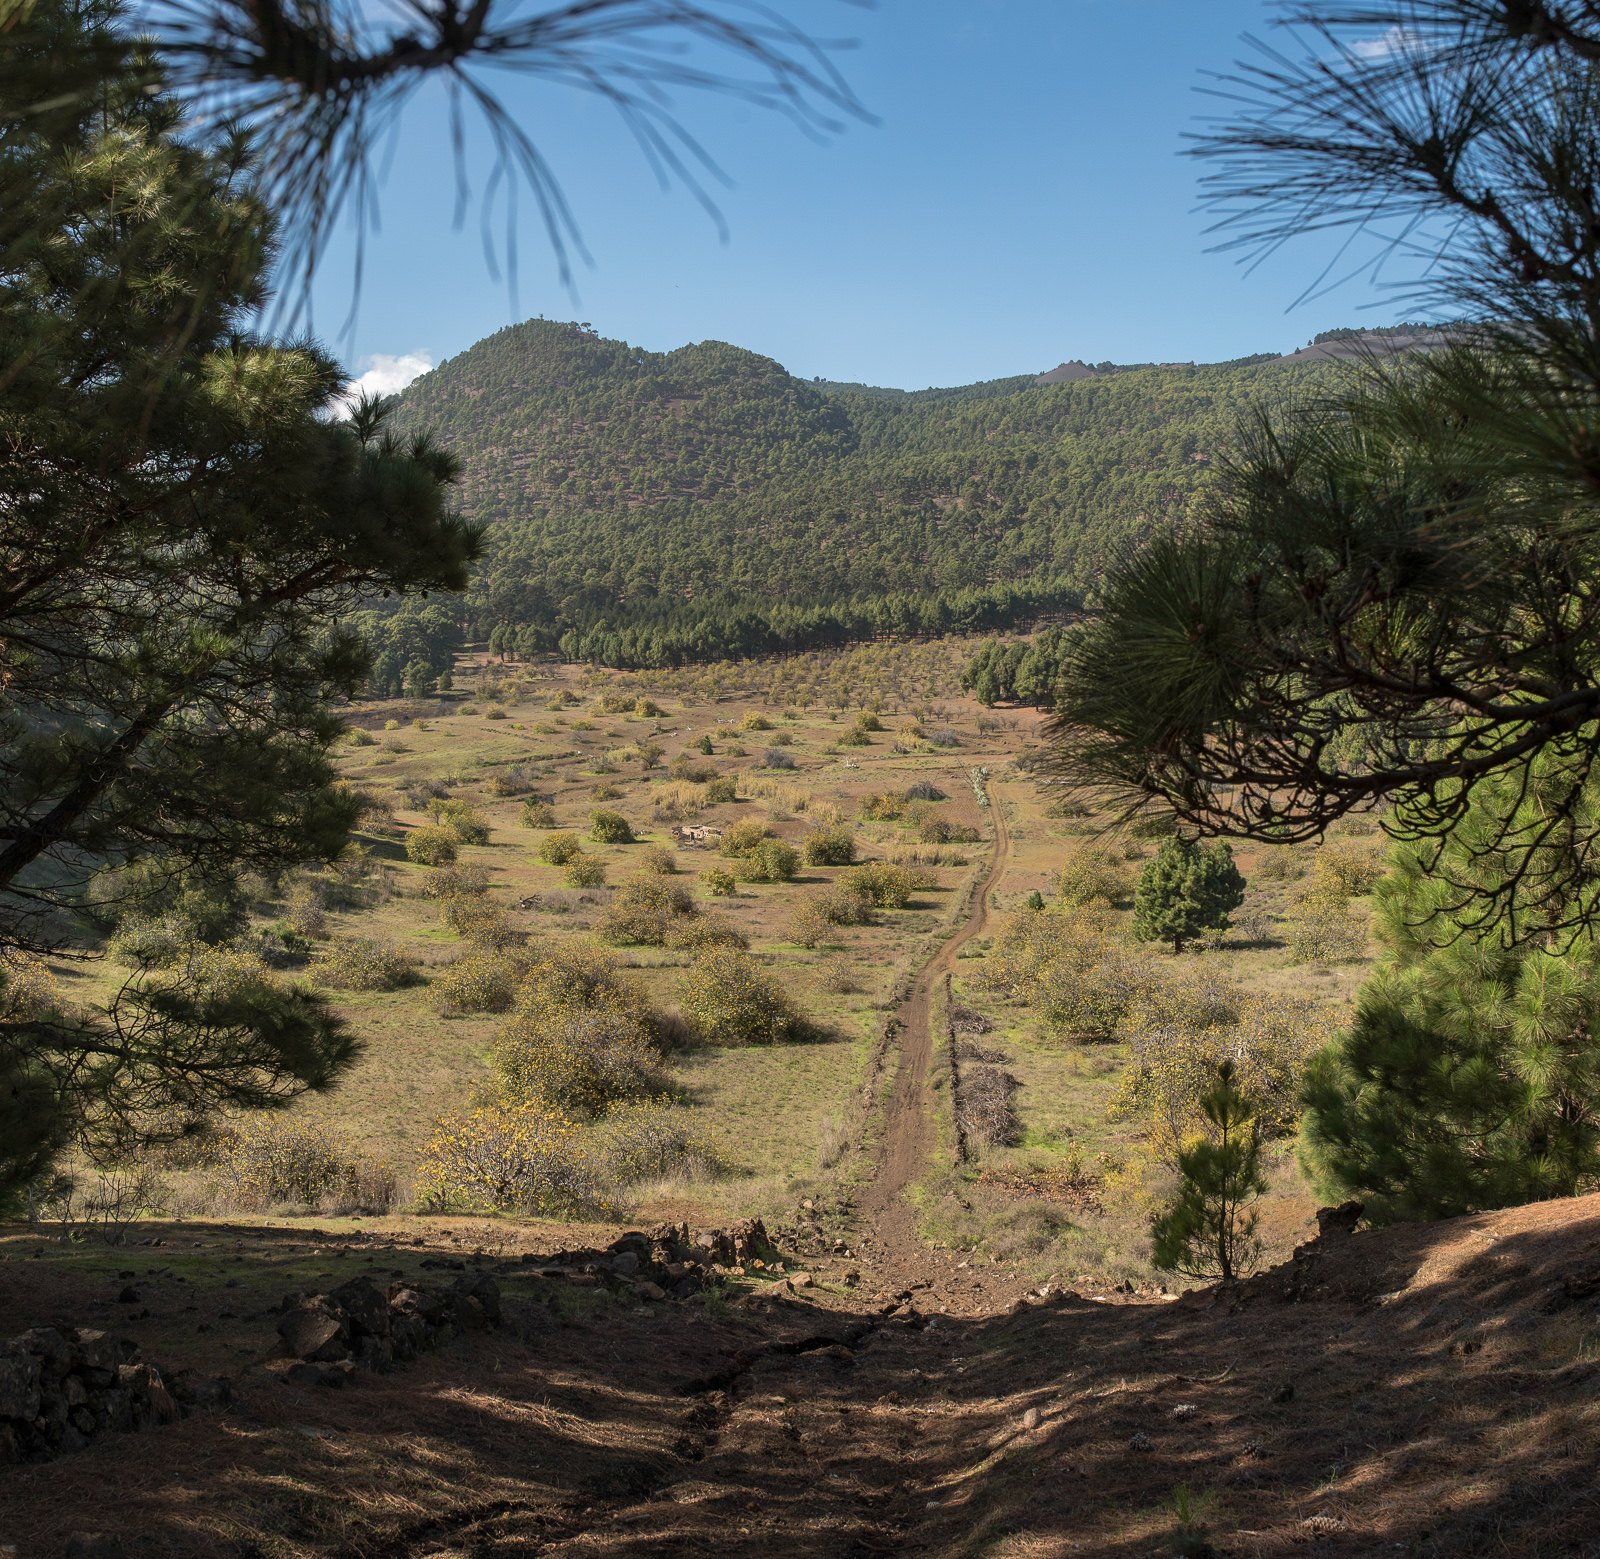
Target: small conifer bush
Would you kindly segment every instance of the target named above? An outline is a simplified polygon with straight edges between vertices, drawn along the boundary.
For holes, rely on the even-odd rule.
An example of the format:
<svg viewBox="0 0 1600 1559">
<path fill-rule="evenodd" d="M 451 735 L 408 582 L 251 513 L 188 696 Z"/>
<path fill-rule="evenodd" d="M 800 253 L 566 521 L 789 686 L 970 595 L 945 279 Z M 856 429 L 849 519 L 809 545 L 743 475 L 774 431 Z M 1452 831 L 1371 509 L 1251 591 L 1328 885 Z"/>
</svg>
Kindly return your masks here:
<svg viewBox="0 0 1600 1559">
<path fill-rule="evenodd" d="M 1234 863 L 1231 850 L 1223 840 L 1206 847 L 1172 834 L 1164 839 L 1157 853 L 1142 869 L 1134 897 L 1134 930 L 1139 939 L 1171 942 L 1175 953 L 1181 953 L 1184 942 L 1199 939 L 1206 931 L 1227 929 L 1229 913 L 1243 903 L 1245 882 Z"/>
</svg>

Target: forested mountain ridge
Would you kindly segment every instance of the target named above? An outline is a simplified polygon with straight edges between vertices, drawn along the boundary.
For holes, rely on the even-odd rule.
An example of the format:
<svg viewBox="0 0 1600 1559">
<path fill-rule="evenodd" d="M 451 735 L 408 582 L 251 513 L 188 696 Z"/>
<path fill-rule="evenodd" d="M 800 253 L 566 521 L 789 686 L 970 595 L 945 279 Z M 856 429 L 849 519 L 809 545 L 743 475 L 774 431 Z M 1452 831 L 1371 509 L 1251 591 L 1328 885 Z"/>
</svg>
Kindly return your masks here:
<svg viewBox="0 0 1600 1559">
<path fill-rule="evenodd" d="M 950 390 L 898 394 L 798 380 L 770 358 L 712 341 L 657 355 L 571 325 L 539 320 L 503 329 L 419 379 L 405 392 L 396 418 L 404 430 L 428 429 L 463 458 L 465 505 L 491 528 L 491 551 L 468 594 L 467 613 L 477 630 L 511 624 L 534 646 L 553 646 L 567 632 L 645 630 L 669 656 L 689 626 L 740 613 L 766 621 L 772 648 L 824 631 L 794 614 L 856 600 L 860 608 L 828 637 L 877 629 L 1011 626 L 1004 615 L 1068 609 L 1089 596 L 1105 564 L 1157 528 L 1181 521 L 1250 406 L 1297 396 L 1333 370 L 1330 365 L 1261 363 L 1143 368 L 1037 387 L 1028 375 Z M 868 604 L 896 594 L 929 602 L 931 617 L 879 619 Z"/>
</svg>

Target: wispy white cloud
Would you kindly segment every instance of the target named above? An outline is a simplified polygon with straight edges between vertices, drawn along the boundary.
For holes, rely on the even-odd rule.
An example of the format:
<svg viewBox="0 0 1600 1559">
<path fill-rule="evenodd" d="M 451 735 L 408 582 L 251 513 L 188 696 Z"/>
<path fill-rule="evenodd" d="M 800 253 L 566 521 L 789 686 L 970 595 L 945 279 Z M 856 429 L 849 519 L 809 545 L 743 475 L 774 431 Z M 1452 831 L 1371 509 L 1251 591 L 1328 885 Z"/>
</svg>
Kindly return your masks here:
<svg viewBox="0 0 1600 1559">
<path fill-rule="evenodd" d="M 1376 62 L 1392 58 L 1421 43 L 1421 34 L 1394 24 L 1377 37 L 1356 41 L 1350 45 L 1351 53 L 1365 61 Z"/>
<path fill-rule="evenodd" d="M 363 359 L 359 366 L 363 370 L 351 383 L 343 399 L 353 402 L 362 392 L 372 395 L 392 395 L 402 390 L 417 378 L 431 370 L 434 365 L 431 352 L 415 351 L 400 355 L 373 354 Z"/>
</svg>

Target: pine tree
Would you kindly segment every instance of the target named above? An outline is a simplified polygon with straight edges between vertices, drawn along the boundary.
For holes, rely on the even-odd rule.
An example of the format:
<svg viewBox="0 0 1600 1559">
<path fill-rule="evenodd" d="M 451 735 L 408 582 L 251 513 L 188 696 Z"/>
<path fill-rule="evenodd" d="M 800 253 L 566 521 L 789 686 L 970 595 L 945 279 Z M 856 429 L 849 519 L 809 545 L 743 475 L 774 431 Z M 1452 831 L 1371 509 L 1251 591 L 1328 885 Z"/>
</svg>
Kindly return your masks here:
<svg viewBox="0 0 1600 1559">
<path fill-rule="evenodd" d="M 1583 837 L 1600 807 L 1600 783 L 1546 753 L 1533 764 L 1528 787 L 1503 778 L 1484 786 L 1437 868 L 1431 848 L 1400 844 L 1374 894 L 1374 913 L 1385 954 L 1359 994 L 1352 1027 L 1314 1059 L 1302 1087 L 1301 1161 L 1321 1194 L 1334 1201 L 1358 1195 L 1374 1223 L 1442 1217 L 1576 1193 L 1600 1175 L 1600 954 L 1592 936 L 1558 937 L 1549 929 L 1574 913 L 1561 897 L 1530 891 L 1523 901 L 1542 904 L 1545 923 L 1489 910 L 1493 898 L 1469 891 L 1477 879 L 1489 887 L 1501 870 L 1481 837 L 1508 815 L 1517 829 L 1541 832 L 1546 844 L 1521 853 L 1545 888 L 1573 880 L 1559 842 Z M 1550 831 L 1547 783 L 1555 794 L 1580 796 L 1577 815 L 1566 828 Z"/>
<path fill-rule="evenodd" d="M 156 68 L 118 29 L 115 6 L 38 0 L 0 28 L 0 226 L 7 261 L 0 279 L 0 417 L 7 431 L 0 493 L 0 961 L 55 948 L 72 937 L 75 913 L 114 913 L 119 885 L 154 874 L 206 893 L 248 868 L 269 871 L 342 851 L 360 801 L 339 784 L 328 750 L 342 731 L 328 698 L 366 676 L 363 646 L 327 622 L 371 595 L 463 586 L 479 535 L 448 510 L 455 461 L 420 437 L 402 442 L 383 429 L 384 408 L 367 402 L 339 419 L 340 365 L 308 341 L 283 346 L 248 333 L 274 243 L 247 136 L 230 130 L 208 144 L 189 138 Z M 10 974 L 0 1007 L 0 1197 L 69 1134 L 92 1154 L 124 1152 L 172 1111 L 192 1117 L 222 1106 L 267 1107 L 337 1079 L 360 1048 L 318 995 L 274 986 L 224 992 L 180 978 L 132 981 L 102 1010 L 58 1010 L 19 1000 Z M 75 71 L 98 90 L 60 93 L 49 115 L 28 115 L 41 78 Z"/>
<path fill-rule="evenodd" d="M 1180 954 L 1184 943 L 1210 930 L 1226 930 L 1230 912 L 1243 901 L 1245 881 L 1234 864 L 1230 847 L 1224 841 L 1205 847 L 1173 835 L 1163 841 L 1155 857 L 1142 869 L 1134 897 L 1134 930 L 1141 940 L 1170 941 Z"/>
<path fill-rule="evenodd" d="M 1179 1154 L 1181 1185 L 1174 1207 L 1152 1226 L 1155 1266 L 1197 1277 L 1220 1277 L 1225 1283 L 1250 1273 L 1262 1247 L 1255 1235 L 1257 1216 L 1250 1205 L 1268 1189 L 1260 1161 L 1260 1135 L 1253 1104 L 1233 1086 L 1234 1063 L 1225 1060 L 1219 1065 L 1215 1084 L 1199 1103 L 1215 1135 L 1196 1142 Z"/>
</svg>

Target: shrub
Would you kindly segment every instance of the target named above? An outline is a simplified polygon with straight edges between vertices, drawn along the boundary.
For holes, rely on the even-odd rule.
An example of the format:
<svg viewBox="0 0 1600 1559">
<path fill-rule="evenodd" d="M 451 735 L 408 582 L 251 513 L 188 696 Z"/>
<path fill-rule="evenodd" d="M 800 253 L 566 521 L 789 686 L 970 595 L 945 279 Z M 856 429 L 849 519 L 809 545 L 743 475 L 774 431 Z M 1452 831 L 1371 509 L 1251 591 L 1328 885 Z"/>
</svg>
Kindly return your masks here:
<svg viewBox="0 0 1600 1559">
<path fill-rule="evenodd" d="M 961 739 L 959 733 L 953 728 L 947 726 L 936 728 L 929 732 L 926 739 L 933 746 L 943 748 L 955 748 L 961 746 Z"/>
<path fill-rule="evenodd" d="M 652 845 L 644 850 L 639 859 L 640 868 L 644 871 L 660 876 L 666 876 L 676 874 L 677 864 L 674 852 L 664 846 Z"/>
<path fill-rule="evenodd" d="M 503 720 L 508 718 L 508 714 L 505 709 L 497 707 L 490 707 L 483 717 L 487 720 Z"/>
<path fill-rule="evenodd" d="M 387 1167 L 363 1156 L 346 1134 L 277 1114 L 262 1114 L 244 1117 L 234 1125 L 232 1139 L 218 1167 L 219 1188 L 228 1199 L 245 1210 L 262 1210 L 280 1203 L 318 1204 L 326 1200 L 375 1213 L 387 1212 L 394 1197 L 394 1177 Z"/>
<path fill-rule="evenodd" d="M 1117 905 L 1127 899 L 1134 886 L 1134 877 L 1126 864 L 1103 848 L 1085 846 L 1068 853 L 1056 878 L 1057 893 L 1063 905 L 1070 909 L 1101 899 Z"/>
<path fill-rule="evenodd" d="M 701 954 L 677 983 L 675 992 L 677 1003 L 694 1037 L 703 1044 L 722 1046 L 781 1043 L 801 1037 L 806 1029 L 780 985 L 763 971 L 746 951 L 732 947 L 718 947 Z"/>
<path fill-rule="evenodd" d="M 879 794 L 870 794 L 862 798 L 860 805 L 860 814 L 863 819 L 871 821 L 895 821 L 902 815 L 908 803 L 908 793 L 891 791 Z"/>
<path fill-rule="evenodd" d="M 618 692 L 603 692 L 598 699 L 597 708 L 602 714 L 623 714 L 633 712 L 635 701 L 634 696 Z"/>
<path fill-rule="evenodd" d="M 773 729 L 772 722 L 764 715 L 758 712 L 752 712 L 745 715 L 738 725 L 741 730 L 766 732 Z"/>
<path fill-rule="evenodd" d="M 616 896 L 596 920 L 594 934 L 598 940 L 613 944 L 666 945 L 670 924 L 675 920 L 688 920 L 699 913 L 686 886 L 670 884 L 660 876 L 645 874 L 626 881 Z"/>
<path fill-rule="evenodd" d="M 723 915 L 713 912 L 699 914 L 691 919 L 682 919 L 671 922 L 668 927 L 665 945 L 672 950 L 695 952 L 718 946 L 730 946 L 742 949 L 749 947 L 748 938 Z"/>
<path fill-rule="evenodd" d="M 409 808 L 414 810 L 423 811 L 427 810 L 431 800 L 435 798 L 447 798 L 449 794 L 449 786 L 437 780 L 418 780 L 407 785 L 400 791 Z"/>
<path fill-rule="evenodd" d="M 762 763 L 765 768 L 778 770 L 794 770 L 796 766 L 794 758 L 780 748 L 767 748 L 762 755 Z"/>
<path fill-rule="evenodd" d="M 705 886 L 708 893 L 714 896 L 733 896 L 736 892 L 735 878 L 725 869 L 718 867 L 712 867 L 699 872 L 699 880 Z"/>
<path fill-rule="evenodd" d="M 610 1109 L 596 1131 L 609 1179 L 616 1185 L 625 1186 L 644 1180 L 679 1173 L 705 1175 L 725 1172 L 730 1166 L 708 1137 L 696 1128 L 689 1112 L 661 1098 L 620 1104 Z"/>
<path fill-rule="evenodd" d="M 938 802 L 948 799 L 947 794 L 939 789 L 929 781 L 923 780 L 912 784 L 905 793 L 908 799 L 913 799 L 931 802 Z"/>
<path fill-rule="evenodd" d="M 837 746 L 842 747 L 858 748 L 870 746 L 871 742 L 866 732 L 856 727 L 852 727 L 840 735 L 837 739 Z"/>
<path fill-rule="evenodd" d="M 747 756 L 747 751 L 742 745 L 736 744 L 729 744 L 726 750 L 727 756 L 744 758 L 743 757 Z"/>
<path fill-rule="evenodd" d="M 726 857 L 740 857 L 756 849 L 766 840 L 773 837 L 773 831 L 764 823 L 756 819 L 747 819 L 735 823 L 724 832 L 719 843 L 719 853 Z"/>
<path fill-rule="evenodd" d="M 607 782 L 601 782 L 592 787 L 590 791 L 590 799 L 597 802 L 618 799 L 624 794 L 619 788 Z"/>
<path fill-rule="evenodd" d="M 443 828 L 425 826 L 410 830 L 406 836 L 405 847 L 407 858 L 414 863 L 436 867 L 452 863 L 457 859 L 458 841 L 454 833 Z"/>
<path fill-rule="evenodd" d="M 642 717 L 658 719 L 664 717 L 664 710 L 651 699 L 644 697 L 638 697 L 633 707 L 633 712 Z"/>
<path fill-rule="evenodd" d="M 1296 962 L 1328 963 L 1356 958 L 1365 953 L 1366 931 L 1361 921 L 1350 913 L 1343 896 L 1325 893 L 1318 895 L 1307 895 L 1298 914 L 1290 919 L 1288 941 L 1291 958 Z"/>
<path fill-rule="evenodd" d="M 619 813 L 601 809 L 592 813 L 590 817 L 590 836 L 596 841 L 605 843 L 626 844 L 637 842 L 628 820 Z"/>
<path fill-rule="evenodd" d="M 1282 845 L 1263 849 L 1258 856 L 1255 871 L 1256 877 L 1263 880 L 1296 880 L 1304 877 L 1308 870 L 1308 852 L 1304 846 Z"/>
<path fill-rule="evenodd" d="M 1346 897 L 1364 896 L 1371 891 L 1383 874 L 1383 863 L 1371 853 L 1338 841 L 1328 841 L 1316 852 L 1313 862 L 1313 892 L 1324 886 Z"/>
<path fill-rule="evenodd" d="M 523 765 L 513 765 L 491 777 L 486 788 L 491 795 L 503 798 L 524 795 L 534 787 L 533 773 Z"/>
<path fill-rule="evenodd" d="M 792 880 L 800 862 L 799 851 L 774 837 L 763 841 L 753 849 L 739 855 L 734 873 L 743 881 L 758 882 L 775 882 Z"/>
<path fill-rule="evenodd" d="M 453 931 L 465 940 L 500 950 L 522 945 L 527 937 L 511 923 L 502 904 L 485 896 L 461 895 L 441 902 L 441 920 Z"/>
<path fill-rule="evenodd" d="M 193 939 L 192 927 L 179 914 L 156 917 L 126 914 L 107 943 L 107 954 L 114 963 L 129 967 L 151 969 L 171 968 L 179 963 Z"/>
<path fill-rule="evenodd" d="M 705 804 L 714 804 L 731 803 L 737 801 L 737 788 L 735 780 L 729 777 L 720 777 L 707 782 L 705 790 Z"/>
<path fill-rule="evenodd" d="M 466 802 L 455 800 L 436 800 L 429 805 L 428 811 L 438 826 L 449 831 L 459 843 L 469 845 L 483 845 L 488 843 L 490 835 L 488 825 L 479 813 Z"/>
<path fill-rule="evenodd" d="M 376 745 L 376 739 L 367 731 L 358 727 L 348 731 L 346 739 L 348 744 L 353 747 L 362 748 Z"/>
<path fill-rule="evenodd" d="M 669 1084 L 660 1069 L 660 1057 L 642 1024 L 627 1014 L 604 1009 L 568 1008 L 549 1014 L 520 1014 L 505 1025 L 495 1039 L 491 1055 L 509 1096 L 519 1102 L 536 1103 L 590 1120 L 616 1103 L 664 1094 Z"/>
<path fill-rule="evenodd" d="M 581 853 L 581 841 L 578 835 L 572 832 L 552 833 L 541 842 L 537 853 L 540 861 L 550 865 L 564 865 L 575 856 Z"/>
<path fill-rule="evenodd" d="M 473 865 L 454 865 L 434 869 L 424 876 L 419 895 L 426 900 L 444 900 L 465 895 L 477 895 L 487 892 L 488 874 L 483 868 Z"/>
<path fill-rule="evenodd" d="M 503 1012 L 510 1009 L 529 967 L 528 956 L 519 950 L 476 944 L 431 976 L 430 987 L 444 1011 L 457 1013 L 480 1012 Z"/>
<path fill-rule="evenodd" d="M 660 1034 L 662 1021 L 643 985 L 619 972 L 615 955 L 593 943 L 569 942 L 542 953 L 528 963 L 528 971 L 518 997 L 517 1012 L 547 1021 L 560 1011 L 578 1008 L 593 1008 L 624 1012 L 636 1020 L 647 1034 Z"/>
<path fill-rule="evenodd" d="M 875 908 L 902 908 L 909 902 L 914 890 L 913 878 L 907 868 L 886 862 L 871 862 L 853 869 L 845 878 L 846 885 L 865 898 Z"/>
<path fill-rule="evenodd" d="M 298 933 L 306 937 L 319 937 L 326 932 L 326 915 L 323 903 L 323 889 L 320 883 L 310 879 L 300 878 L 291 882 L 285 894 L 283 919 Z"/>
<path fill-rule="evenodd" d="M 824 990 L 836 994 L 857 993 L 862 989 L 847 958 L 841 953 L 823 961 L 818 967 L 819 982 Z"/>
<path fill-rule="evenodd" d="M 791 732 L 779 730 L 771 738 L 772 747 L 785 748 L 793 745 L 794 738 Z"/>
<path fill-rule="evenodd" d="M 919 828 L 919 838 L 921 842 L 931 844 L 970 843 L 979 841 L 981 837 L 980 831 L 974 827 L 937 818 L 929 818 L 921 821 Z"/>
<path fill-rule="evenodd" d="M 851 864 L 855 860 L 856 842 L 854 833 L 850 828 L 815 829 L 804 837 L 801 848 L 807 866 L 842 866 Z"/>
<path fill-rule="evenodd" d="M 862 711 L 855 717 L 855 725 L 857 729 L 866 732 L 882 732 L 885 728 L 877 713 L 870 711 Z"/>
<path fill-rule="evenodd" d="M 832 939 L 834 923 L 816 902 L 806 901 L 796 908 L 789 919 L 786 930 L 787 940 L 808 949 L 812 949 Z"/>
<path fill-rule="evenodd" d="M 568 858 L 563 869 L 563 880 L 569 887 L 597 887 L 604 884 L 606 872 L 605 863 L 601 858 L 580 852 Z"/>
<path fill-rule="evenodd" d="M 396 989 L 411 983 L 415 977 L 414 961 L 386 942 L 378 939 L 357 937 L 341 937 L 314 953 L 310 972 L 317 983 L 337 989 L 366 991 Z"/>
<path fill-rule="evenodd" d="M 401 724 L 397 719 L 389 719 L 384 722 L 384 731 L 391 731 L 400 730 Z"/>
<path fill-rule="evenodd" d="M 711 755 L 714 751 L 714 746 L 709 734 L 703 734 L 696 745 L 701 754 L 707 756 Z"/>
<path fill-rule="evenodd" d="M 462 1206 L 547 1215 L 602 1214 L 610 1210 L 604 1164 L 595 1141 L 577 1123 L 552 1110 L 536 1105 L 495 1107 L 443 1117 L 422 1153 L 417 1186 L 424 1203 L 441 1210 Z"/>
<path fill-rule="evenodd" d="M 55 976 L 41 959 L 15 950 L 0 951 L 0 1019 L 21 1023 L 40 1019 L 63 1008 L 63 994 Z"/>
<path fill-rule="evenodd" d="M 817 907 L 831 925 L 863 925 L 872 923 L 872 903 L 866 895 L 849 886 L 841 884 L 834 887 L 817 901 Z"/>
<path fill-rule="evenodd" d="M 520 826 L 537 829 L 550 829 L 556 827 L 557 819 L 555 809 L 547 802 L 536 798 L 524 803 L 519 820 Z"/>
</svg>

